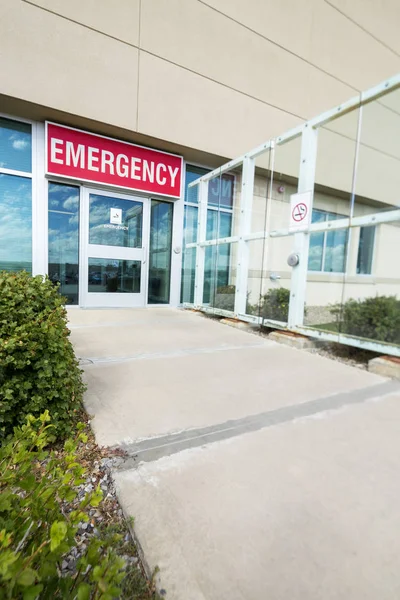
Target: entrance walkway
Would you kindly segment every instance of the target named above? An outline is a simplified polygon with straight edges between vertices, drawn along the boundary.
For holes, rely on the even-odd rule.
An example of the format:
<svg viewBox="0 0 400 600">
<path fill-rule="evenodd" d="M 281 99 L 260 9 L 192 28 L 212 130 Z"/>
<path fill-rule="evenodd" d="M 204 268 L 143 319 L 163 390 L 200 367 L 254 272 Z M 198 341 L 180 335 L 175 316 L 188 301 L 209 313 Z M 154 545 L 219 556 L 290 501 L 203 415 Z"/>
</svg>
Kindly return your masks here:
<svg viewBox="0 0 400 600">
<path fill-rule="evenodd" d="M 127 310 L 71 310 L 69 316 L 76 353 L 83 360 L 88 388 L 86 402 L 99 444 L 124 446 L 130 457 L 116 476 L 121 501 L 127 513 L 135 517 L 135 531 L 150 569 L 160 566 L 160 584 L 171 600 L 268 600 L 370 599 L 397 599 L 400 594 L 400 523 L 398 461 L 400 453 L 400 384 L 330 360 L 283 346 L 193 313 L 163 308 Z"/>
</svg>

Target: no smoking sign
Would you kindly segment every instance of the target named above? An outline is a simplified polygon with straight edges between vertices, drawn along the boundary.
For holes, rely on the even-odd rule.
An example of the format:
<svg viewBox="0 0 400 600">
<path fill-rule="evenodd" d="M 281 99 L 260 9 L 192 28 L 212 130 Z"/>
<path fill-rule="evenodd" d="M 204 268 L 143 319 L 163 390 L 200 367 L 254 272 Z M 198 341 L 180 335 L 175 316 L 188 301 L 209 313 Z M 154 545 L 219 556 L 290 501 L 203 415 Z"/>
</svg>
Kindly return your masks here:
<svg viewBox="0 0 400 600">
<path fill-rule="evenodd" d="M 309 225 L 311 208 L 312 198 L 311 192 L 300 193 L 291 195 L 291 207 L 289 228 L 292 230 L 303 229 Z"/>
<path fill-rule="evenodd" d="M 308 209 L 305 203 L 298 203 L 294 208 L 292 212 L 292 217 L 295 222 L 299 222 L 305 219 L 307 215 Z"/>
</svg>

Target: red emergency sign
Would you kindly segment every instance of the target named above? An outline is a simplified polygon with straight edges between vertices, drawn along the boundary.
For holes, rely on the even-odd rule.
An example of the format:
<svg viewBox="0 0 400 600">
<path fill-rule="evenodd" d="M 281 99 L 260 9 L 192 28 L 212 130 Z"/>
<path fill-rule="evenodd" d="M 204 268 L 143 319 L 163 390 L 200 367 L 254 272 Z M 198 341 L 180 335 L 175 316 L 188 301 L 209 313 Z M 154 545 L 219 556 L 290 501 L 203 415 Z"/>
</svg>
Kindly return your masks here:
<svg viewBox="0 0 400 600">
<path fill-rule="evenodd" d="M 179 198 L 181 194 L 182 157 L 94 134 L 52 123 L 46 121 L 46 170 L 48 175 L 55 175 L 90 182 L 121 187 L 170 197 Z"/>
</svg>

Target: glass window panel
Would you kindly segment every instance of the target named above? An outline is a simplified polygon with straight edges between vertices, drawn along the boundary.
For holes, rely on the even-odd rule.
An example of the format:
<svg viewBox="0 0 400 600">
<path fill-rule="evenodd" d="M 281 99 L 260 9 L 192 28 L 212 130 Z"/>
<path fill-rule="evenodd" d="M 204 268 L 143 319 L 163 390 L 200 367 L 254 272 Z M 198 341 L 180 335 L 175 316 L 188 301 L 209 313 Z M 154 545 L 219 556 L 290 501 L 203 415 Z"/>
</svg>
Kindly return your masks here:
<svg viewBox="0 0 400 600">
<path fill-rule="evenodd" d="M 208 303 L 212 301 L 212 297 L 217 288 L 228 285 L 229 278 L 230 256 L 230 244 L 219 244 L 215 246 L 206 247 L 205 256 L 204 286 L 203 291 L 203 302 Z M 210 209 L 207 212 L 207 223 L 206 240 L 228 237 L 231 235 L 232 221 L 232 213 L 226 213 Z"/>
<path fill-rule="evenodd" d="M 313 209 L 312 214 L 312 223 L 321 222 L 325 221 L 327 213 L 320 210 Z"/>
<path fill-rule="evenodd" d="M 366 227 L 361 227 L 360 232 L 358 252 L 357 261 L 357 274 L 371 274 L 372 270 L 372 263 L 374 247 L 375 238 L 375 234 L 376 226 L 368 226 Z"/>
<path fill-rule="evenodd" d="M 142 234 L 143 204 L 140 202 L 92 194 L 90 196 L 89 221 L 89 244 L 96 244 L 114 246 L 136 248 L 142 247 Z"/>
<path fill-rule="evenodd" d="M 232 214 L 230 213 L 220 213 L 219 233 L 219 237 L 222 238 L 228 237 L 231 235 L 232 221 Z"/>
<path fill-rule="evenodd" d="M 203 289 L 203 303 L 208 303 L 212 302 L 217 289 L 228 285 L 229 281 L 230 254 L 231 250 L 231 244 L 220 244 L 217 246 L 212 246 L 206 247 L 205 252 L 204 288 Z"/>
<path fill-rule="evenodd" d="M 171 262 L 172 238 L 173 204 L 169 202 L 165 202 L 152 200 L 151 205 L 150 244 L 149 253 L 149 275 L 148 298 L 148 303 L 165 304 L 169 304 L 170 295 Z"/>
<path fill-rule="evenodd" d="M 207 216 L 206 239 L 208 240 L 212 240 L 217 238 L 218 218 L 218 211 L 211 210 L 207 210 Z"/>
<path fill-rule="evenodd" d="M 345 269 L 345 265 L 347 245 L 347 230 L 327 231 L 326 238 L 326 242 L 324 266 L 324 272 L 331 272 L 344 273 Z"/>
<path fill-rule="evenodd" d="M 207 222 L 206 239 L 209 240 L 220 238 L 228 237 L 231 235 L 232 221 L 232 214 L 228 213 L 220 212 L 215 210 L 209 209 L 207 212 Z M 217 228 L 219 230 L 217 233 Z"/>
<path fill-rule="evenodd" d="M 189 184 L 208 172 L 209 170 L 198 167 L 187 165 L 186 169 L 185 190 L 185 202 L 188 202 L 198 204 L 198 186 L 190 188 L 188 186 Z"/>
<path fill-rule="evenodd" d="M 60 184 L 49 183 L 48 194 L 48 204 L 49 208 L 48 219 L 48 245 L 48 273 L 52 282 L 60 284 L 59 292 L 67 298 L 67 304 L 79 304 L 79 187 Z"/>
<path fill-rule="evenodd" d="M 328 232 L 315 232 L 310 234 L 310 240 L 308 266 L 308 270 L 315 271 L 336 272 L 340 273 L 344 272 L 345 264 L 345 258 L 347 246 L 347 231 L 332 231 Z M 312 223 L 329 221 L 344 218 L 344 215 L 338 214 L 316 209 L 312 210 Z"/>
<path fill-rule="evenodd" d="M 141 261 L 110 259 L 88 258 L 88 291 L 102 293 L 140 293 L 141 277 Z"/>
<path fill-rule="evenodd" d="M 232 208 L 233 204 L 235 180 L 235 176 L 229 173 L 225 173 L 218 177 L 216 177 L 209 181 L 208 190 L 208 205 L 225 208 Z"/>
<path fill-rule="evenodd" d="M 0 270 L 15 271 L 25 270 L 32 273 L 32 200 L 31 179 L 10 175 L 0 174 Z"/>
<path fill-rule="evenodd" d="M 346 218 L 346 216 L 342 214 L 332 213 L 327 213 L 327 220 L 335 220 L 343 218 Z"/>
<path fill-rule="evenodd" d="M 322 271 L 322 262 L 323 256 L 324 238 L 325 234 L 322 232 L 315 232 L 310 235 L 309 253 L 308 264 L 308 270 L 315 271 Z"/>
<path fill-rule="evenodd" d="M 308 270 L 313 271 L 322 271 L 322 265 L 324 244 L 325 234 L 321 232 L 310 233 L 309 255 L 308 262 Z M 327 214 L 326 212 L 321 210 L 313 209 L 311 221 L 312 223 L 323 222 L 326 220 Z"/>
<path fill-rule="evenodd" d="M 27 172 L 31 172 L 32 168 L 31 127 L 29 124 L 11 120 L 0 117 L 0 168 L 4 168 Z"/>
<path fill-rule="evenodd" d="M 197 241 L 197 230 L 198 212 L 198 208 L 196 207 L 186 205 L 184 211 L 184 244 L 192 243 Z"/>
</svg>

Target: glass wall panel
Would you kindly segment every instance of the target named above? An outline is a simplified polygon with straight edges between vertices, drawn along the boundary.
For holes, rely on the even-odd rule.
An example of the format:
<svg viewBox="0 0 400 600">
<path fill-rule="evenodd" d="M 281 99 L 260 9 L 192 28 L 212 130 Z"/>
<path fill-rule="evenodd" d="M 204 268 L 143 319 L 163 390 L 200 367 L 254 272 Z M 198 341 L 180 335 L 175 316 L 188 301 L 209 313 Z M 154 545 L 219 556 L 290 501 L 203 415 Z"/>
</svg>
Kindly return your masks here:
<svg viewBox="0 0 400 600">
<path fill-rule="evenodd" d="M 32 168 L 31 125 L 24 123 L 0 117 L 0 168 L 4 168 L 14 170 L 26 172 L 31 172 Z"/>
<path fill-rule="evenodd" d="M 247 241 L 246 250 L 248 254 L 248 263 L 249 265 L 247 277 L 246 302 L 246 314 L 258 317 L 262 317 L 262 311 L 264 288 L 264 282 L 267 274 L 264 272 L 265 264 L 266 239 Z"/>
<path fill-rule="evenodd" d="M 386 212 L 400 207 L 400 171 L 399 167 L 400 155 L 400 90 L 396 90 L 379 99 L 362 106 L 362 115 L 355 185 L 354 216 L 362 216 L 379 212 Z"/>
<path fill-rule="evenodd" d="M 206 248 L 206 258 L 204 288 L 203 302 L 213 308 L 226 311 L 233 312 L 235 304 L 236 278 L 237 250 L 237 243 L 227 243 Z M 208 268 L 211 263 L 212 269 Z"/>
<path fill-rule="evenodd" d="M 372 262 L 374 253 L 376 226 L 366 226 L 360 228 L 356 272 L 359 274 L 370 275 L 372 272 Z"/>
<path fill-rule="evenodd" d="M 205 254 L 205 271 L 204 280 L 203 303 L 208 304 L 213 302 L 213 295 L 217 293 L 219 287 L 227 287 L 230 283 L 231 248 L 231 244 L 220 244 L 217 246 L 212 246 L 206 247 Z"/>
<path fill-rule="evenodd" d="M 270 194 L 271 176 L 271 154 L 269 150 L 259 156 L 255 160 L 255 171 L 253 189 L 253 196 L 251 206 L 251 213 L 249 217 L 248 212 L 249 208 L 245 206 L 245 211 L 244 215 L 250 223 L 250 233 L 256 233 L 263 232 L 267 226 L 267 216 L 268 198 Z"/>
<path fill-rule="evenodd" d="M 292 250 L 292 236 L 277 237 L 275 233 L 279 230 L 288 228 L 290 223 L 290 203 L 291 195 L 297 193 L 301 141 L 299 137 L 286 142 L 277 144 L 273 153 L 265 153 L 257 159 L 253 202 L 252 231 L 266 231 L 265 239 L 249 242 L 249 263 L 247 301 L 248 312 L 255 314 L 265 320 L 277 321 L 283 324 L 287 323 L 292 270 L 287 266 L 287 259 Z M 258 221 L 262 226 L 257 226 Z"/>
<path fill-rule="evenodd" d="M 112 197 L 107 197 L 102 195 L 90 194 L 89 223 L 89 243 L 94 244 L 123 247 L 138 248 L 142 247 L 142 234 L 143 204 L 139 202 Z"/>
<path fill-rule="evenodd" d="M 340 303 L 333 307 L 330 328 L 342 335 L 351 336 L 373 341 L 400 345 L 400 267 L 397 260 L 393 259 L 394 248 L 400 248 L 400 221 L 370 227 L 352 228 L 351 235 L 355 242 L 352 254 L 349 258 L 351 273 L 347 275 L 342 298 Z M 360 273 L 360 267 L 369 273 Z M 363 247 L 359 242 L 364 235 Z M 365 244 L 368 240 L 372 242 L 369 247 Z M 365 254 L 360 248 L 366 248 Z M 362 231 L 367 230 L 367 235 Z"/>
<path fill-rule="evenodd" d="M 236 169 L 213 178 L 208 183 L 206 240 L 217 240 L 216 244 L 205 247 L 205 260 L 203 298 L 203 303 L 217 309 L 233 311 L 235 300 L 237 247 L 235 243 L 226 242 L 222 240 L 239 234 L 240 199 L 242 180 L 242 166 Z"/>
<path fill-rule="evenodd" d="M 218 207 L 228 209 L 232 209 L 233 207 L 235 190 L 235 173 L 224 173 L 217 177 L 213 178 L 209 183 L 208 190 L 208 206 Z"/>
<path fill-rule="evenodd" d="M 355 273 L 353 261 L 356 240 L 349 228 L 328 230 L 335 220 L 351 217 L 352 213 L 359 216 L 364 208 L 357 205 L 354 209 L 354 166 L 356 159 L 359 117 L 359 108 L 347 114 L 339 117 L 318 129 L 318 138 L 312 223 L 326 223 L 326 231 L 311 233 L 309 241 L 308 273 L 306 288 L 306 303 L 304 317 L 304 324 L 323 330 L 329 330 L 335 322 L 334 312 L 342 302 L 346 278 Z"/>
<path fill-rule="evenodd" d="M 78 187 L 49 182 L 48 191 L 48 250 L 49 254 L 48 261 L 48 275 L 53 282 L 60 284 L 59 291 L 67 300 L 67 304 L 79 304 L 79 205 L 80 191 Z"/>
<path fill-rule="evenodd" d="M 172 242 L 173 204 L 170 202 L 164 202 L 152 199 L 151 204 L 149 264 L 148 302 L 158 304 L 168 304 L 170 299 L 171 260 Z"/>
<path fill-rule="evenodd" d="M 182 273 L 181 301 L 187 303 L 194 303 L 194 297 L 195 273 L 196 261 L 196 248 L 186 248 L 185 245 L 197 241 L 197 232 L 198 210 L 197 206 L 185 205 L 184 214 L 184 245 L 183 250 Z"/>
<path fill-rule="evenodd" d="M 349 254 L 349 268 L 344 286 L 343 297 L 339 309 L 335 314 L 335 324 L 340 333 L 339 340 L 344 336 L 351 336 L 385 344 L 394 344 L 400 347 L 400 264 L 398 260 L 400 245 L 400 220 L 374 225 L 374 215 L 395 218 L 400 207 L 399 191 L 400 187 L 400 90 L 396 90 L 381 98 L 363 106 L 355 186 L 354 217 L 361 216 L 365 219 L 371 218 L 371 222 L 351 230 L 351 250 Z"/>
<path fill-rule="evenodd" d="M 140 293 L 141 275 L 141 261 L 124 260 L 116 259 L 89 258 L 88 263 L 88 291 L 102 293 Z"/>
<path fill-rule="evenodd" d="M 195 242 L 197 241 L 198 201 L 198 186 L 188 187 L 189 184 L 208 172 L 208 170 L 203 168 L 187 165 L 185 179 L 185 196 L 184 219 L 183 244 L 182 269 L 181 280 L 181 302 L 186 303 L 194 303 L 195 272 L 196 248 L 186 248 L 186 244 Z"/>
<path fill-rule="evenodd" d="M 0 174 L 0 270 L 15 271 L 25 270 L 30 273 L 32 272 L 32 190 L 31 179 L 12 175 Z"/>
</svg>

